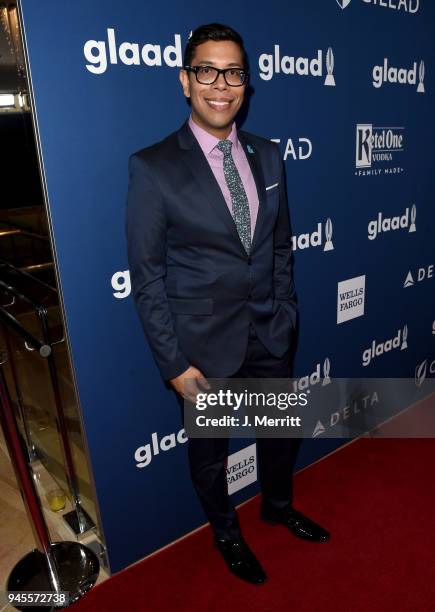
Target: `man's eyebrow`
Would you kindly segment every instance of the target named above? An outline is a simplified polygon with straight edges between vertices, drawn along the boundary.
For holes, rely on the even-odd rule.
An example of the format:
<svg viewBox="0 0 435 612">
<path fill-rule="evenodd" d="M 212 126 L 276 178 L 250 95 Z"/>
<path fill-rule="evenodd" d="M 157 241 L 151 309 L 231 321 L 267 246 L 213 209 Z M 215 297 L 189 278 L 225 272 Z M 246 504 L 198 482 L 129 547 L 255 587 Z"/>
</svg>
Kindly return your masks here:
<svg viewBox="0 0 435 612">
<path fill-rule="evenodd" d="M 210 60 L 200 60 L 198 64 L 198 65 L 201 64 L 213 66 L 215 65 L 215 62 L 214 62 Z M 232 62 L 227 64 L 227 67 L 240 67 L 241 69 L 242 65 L 240 63 L 236 62 Z"/>
</svg>

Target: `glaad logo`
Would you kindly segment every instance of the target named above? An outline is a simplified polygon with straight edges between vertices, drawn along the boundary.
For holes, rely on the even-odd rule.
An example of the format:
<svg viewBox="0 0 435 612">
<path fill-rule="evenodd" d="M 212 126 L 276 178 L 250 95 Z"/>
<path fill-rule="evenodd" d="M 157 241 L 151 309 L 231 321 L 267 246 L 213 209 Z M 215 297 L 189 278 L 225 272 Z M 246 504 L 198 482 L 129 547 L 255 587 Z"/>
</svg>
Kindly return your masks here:
<svg viewBox="0 0 435 612">
<path fill-rule="evenodd" d="M 377 345 L 374 339 L 371 346 L 363 351 L 362 356 L 362 363 L 364 367 L 368 366 L 375 357 L 378 357 L 396 348 L 400 347 L 400 350 L 405 350 L 409 344 L 407 344 L 408 328 L 405 324 L 403 330 L 399 329 L 395 337 L 387 340 L 378 344 Z"/>
<path fill-rule="evenodd" d="M 151 438 L 151 442 L 137 448 L 134 453 L 134 457 L 136 462 L 136 468 L 142 468 L 147 467 L 151 462 L 154 456 L 156 456 L 162 451 L 167 451 L 175 447 L 177 443 L 182 444 L 188 441 L 186 435 L 184 428 L 177 432 L 179 433 L 173 433 L 166 435 L 159 439 L 157 432 L 152 433 Z"/>
<path fill-rule="evenodd" d="M 422 363 L 417 365 L 415 369 L 415 383 L 417 387 L 421 387 L 425 380 L 429 371 L 430 374 L 435 374 L 435 359 L 429 364 L 426 358 Z"/>
<path fill-rule="evenodd" d="M 387 164 L 393 161 L 396 154 L 404 151 L 404 127 L 376 127 L 371 124 L 357 124 L 356 129 L 356 176 L 364 176 L 379 175 L 383 170 L 384 174 L 394 174 L 403 172 L 403 167 L 389 167 Z M 371 167 L 377 163 L 386 164 L 386 167 L 376 169 Z"/>
<path fill-rule="evenodd" d="M 85 65 L 88 71 L 97 75 L 103 74 L 107 70 L 108 64 L 107 49 L 109 54 L 109 60 L 110 64 L 118 64 L 118 59 L 125 65 L 129 66 L 134 65 L 140 65 L 141 61 L 147 66 L 151 67 L 158 66 L 162 66 L 162 61 L 169 67 L 182 67 L 182 57 L 181 38 L 180 34 L 174 34 L 175 44 L 166 46 L 162 49 L 161 45 L 148 43 L 141 46 L 137 43 L 123 42 L 117 47 L 115 32 L 114 28 L 107 28 L 107 46 L 105 41 L 89 40 L 85 42 L 83 50 L 85 58 L 89 63 Z"/>
<path fill-rule="evenodd" d="M 338 283 L 337 298 L 337 324 L 359 317 L 364 315 L 365 293 L 365 275 L 360 276 L 342 281 Z"/>
<path fill-rule="evenodd" d="M 131 285 L 130 274 L 129 270 L 115 272 L 111 278 L 111 285 L 114 290 L 113 294 L 115 298 L 120 299 L 126 298 L 130 295 L 131 291 Z"/>
<path fill-rule="evenodd" d="M 416 279 L 415 281 L 413 275 L 410 269 L 407 275 L 403 287 L 406 288 L 412 286 L 417 282 L 421 282 L 426 279 L 430 279 L 433 278 L 434 265 L 432 264 L 427 267 L 423 267 L 417 269 L 416 275 Z"/>
<path fill-rule="evenodd" d="M 322 223 L 317 223 L 317 229 L 311 233 L 306 233 L 298 235 L 291 235 L 291 247 L 293 251 L 306 249 L 310 247 L 317 247 L 323 245 L 322 228 Z M 334 250 L 334 246 L 332 240 L 332 236 L 333 230 L 331 218 L 328 218 L 325 223 L 325 234 L 326 242 L 325 240 L 323 251 L 327 251 Z"/>
<path fill-rule="evenodd" d="M 226 471 L 228 490 L 228 494 L 232 494 L 249 485 L 257 480 L 257 462 L 256 445 L 255 443 L 238 451 L 228 456 Z"/>
<path fill-rule="evenodd" d="M 291 138 L 287 139 L 286 146 L 283 157 L 283 159 L 285 162 L 290 154 L 293 160 L 305 160 L 311 157 L 313 149 L 312 143 L 308 138 L 300 137 L 297 142 L 298 142 L 297 150 Z M 279 144 L 281 143 L 281 139 L 271 138 L 270 140 Z"/>
<path fill-rule="evenodd" d="M 381 88 L 384 83 L 396 83 L 415 86 L 417 83 L 417 62 L 414 62 L 413 67 L 409 69 L 403 68 L 390 67 L 388 64 L 388 58 L 384 58 L 384 62 L 383 65 L 375 65 L 373 69 L 373 78 L 372 83 L 375 88 Z M 419 83 L 417 87 L 417 93 L 425 93 L 424 80 L 425 72 L 425 68 L 423 60 L 419 63 Z"/>
<path fill-rule="evenodd" d="M 341 409 L 331 413 L 331 415 L 328 422 L 326 423 L 329 429 L 333 428 L 354 416 L 360 415 L 364 411 L 372 407 L 379 402 L 379 394 L 375 391 L 370 395 L 364 396 L 349 403 Z M 313 431 L 312 436 L 314 438 L 323 434 L 326 430 L 326 428 L 322 421 L 318 420 Z"/>
<path fill-rule="evenodd" d="M 311 374 L 304 376 L 298 378 L 292 381 L 292 385 L 294 392 L 303 391 L 314 385 L 319 384 L 321 380 L 321 386 L 325 386 L 331 383 L 330 371 L 331 367 L 330 359 L 326 357 L 323 363 L 323 378 L 320 377 L 321 364 L 317 362 L 315 369 Z"/>
<path fill-rule="evenodd" d="M 260 78 L 267 81 L 271 80 L 275 74 L 282 73 L 286 75 L 295 75 L 304 76 L 323 77 L 324 73 L 323 64 L 323 51 L 319 49 L 315 58 L 299 57 L 283 55 L 281 58 L 280 45 L 274 45 L 274 54 L 263 53 L 259 57 Z M 328 48 L 325 59 L 326 67 L 326 75 L 324 83 L 327 86 L 335 86 L 334 69 L 334 56 L 332 48 Z"/>
<path fill-rule="evenodd" d="M 403 10 L 412 14 L 418 12 L 419 8 L 419 0 L 361 0 L 363 3 L 395 10 Z M 345 9 L 350 4 L 351 0 L 336 0 L 341 9 Z"/>
<path fill-rule="evenodd" d="M 411 213 L 409 216 L 409 208 L 407 207 L 403 215 L 389 218 L 383 216 L 382 212 L 379 211 L 377 219 L 370 221 L 368 225 L 368 240 L 375 240 L 379 234 L 389 231 L 408 228 L 408 232 L 411 233 L 416 232 L 416 205 L 414 204 L 411 208 Z"/>
</svg>

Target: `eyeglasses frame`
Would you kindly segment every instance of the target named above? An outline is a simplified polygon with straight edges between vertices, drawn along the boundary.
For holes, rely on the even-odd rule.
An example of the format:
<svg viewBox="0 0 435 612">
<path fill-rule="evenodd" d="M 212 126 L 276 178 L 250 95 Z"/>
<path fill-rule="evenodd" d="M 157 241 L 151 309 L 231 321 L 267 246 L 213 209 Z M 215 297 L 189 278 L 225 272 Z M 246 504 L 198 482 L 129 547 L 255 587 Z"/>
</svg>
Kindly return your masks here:
<svg viewBox="0 0 435 612">
<path fill-rule="evenodd" d="M 213 66 L 204 65 L 190 66 L 184 66 L 182 68 L 188 72 L 194 72 L 197 82 L 204 85 L 211 85 L 215 83 L 219 77 L 222 72 L 224 76 L 225 83 L 230 87 L 237 87 L 241 86 L 246 85 L 249 79 L 249 72 L 242 68 L 231 67 L 223 69 L 219 69 Z M 198 70 L 201 68 L 210 68 L 217 71 L 216 78 L 210 83 L 201 83 L 198 78 Z M 245 77 L 242 83 L 238 85 L 233 85 L 229 84 L 226 78 L 226 73 L 229 71 L 236 69 L 240 70 L 244 73 Z"/>
</svg>

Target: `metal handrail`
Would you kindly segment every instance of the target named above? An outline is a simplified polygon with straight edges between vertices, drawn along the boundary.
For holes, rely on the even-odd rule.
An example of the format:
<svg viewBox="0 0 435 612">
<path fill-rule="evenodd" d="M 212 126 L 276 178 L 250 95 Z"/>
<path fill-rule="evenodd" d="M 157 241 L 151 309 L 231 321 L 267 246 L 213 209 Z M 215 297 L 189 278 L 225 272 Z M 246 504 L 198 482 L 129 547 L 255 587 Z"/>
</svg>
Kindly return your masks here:
<svg viewBox="0 0 435 612">
<path fill-rule="evenodd" d="M 50 242 L 49 236 L 33 232 L 21 226 L 11 222 L 3 220 L 0 220 L 0 225 L 6 225 L 12 228 L 12 231 L 16 229 L 16 233 L 20 233 L 42 240 Z M 2 231 L 0 228 L 0 236 L 2 235 Z"/>
<path fill-rule="evenodd" d="M 0 280 L 0 287 L 33 306 L 40 320 L 43 337 L 43 343 L 35 344 L 35 338 L 1 305 L 0 310 L 0 318 L 10 325 L 14 330 L 21 334 L 25 341 L 25 345 L 28 350 L 33 350 L 37 348 L 42 357 L 46 356 L 54 398 L 58 428 L 60 436 L 61 448 L 64 456 L 65 470 L 74 506 L 75 517 L 70 517 L 80 534 L 85 533 L 93 524 L 81 506 L 81 501 L 78 488 L 78 480 L 74 464 L 72 451 L 70 443 L 61 393 L 52 348 L 56 344 L 64 341 L 64 337 L 56 342 L 51 342 L 49 336 L 49 328 L 46 308 L 22 293 L 12 286 Z"/>
<path fill-rule="evenodd" d="M 28 303 L 34 308 L 38 315 L 41 321 L 41 324 L 44 329 L 45 323 L 42 322 L 45 321 L 47 316 L 47 309 L 42 305 L 38 303 L 21 292 L 13 286 L 6 283 L 0 280 L 0 287 L 4 288 L 5 292 L 12 293 L 16 297 Z M 66 337 L 63 334 L 60 339 L 49 343 L 51 347 L 64 342 Z M 14 303 L 14 299 L 11 303 L 6 305 L 4 303 L 3 307 L 12 305 Z M 35 350 L 30 347 L 25 343 L 27 350 Z"/>
<path fill-rule="evenodd" d="M 2 306 L 0 306 L 0 318 L 4 323 L 12 328 L 16 332 L 24 338 L 25 342 L 33 346 L 33 348 L 38 350 L 39 354 L 43 357 L 48 357 L 52 351 L 51 346 L 39 340 L 32 334 L 22 326 L 20 322 L 12 315 Z"/>
<path fill-rule="evenodd" d="M 31 305 L 37 311 L 41 310 L 45 310 L 45 307 L 38 303 L 36 301 L 24 294 L 15 287 L 1 280 L 0 281 L 0 285 L 6 292 L 11 293 L 23 301 Z"/>
<path fill-rule="evenodd" d="M 44 286 L 54 292 L 58 294 L 57 288 L 55 288 L 22 269 L 15 266 L 3 258 L 0 257 L 0 267 L 3 266 L 7 267 L 24 276 Z"/>
</svg>

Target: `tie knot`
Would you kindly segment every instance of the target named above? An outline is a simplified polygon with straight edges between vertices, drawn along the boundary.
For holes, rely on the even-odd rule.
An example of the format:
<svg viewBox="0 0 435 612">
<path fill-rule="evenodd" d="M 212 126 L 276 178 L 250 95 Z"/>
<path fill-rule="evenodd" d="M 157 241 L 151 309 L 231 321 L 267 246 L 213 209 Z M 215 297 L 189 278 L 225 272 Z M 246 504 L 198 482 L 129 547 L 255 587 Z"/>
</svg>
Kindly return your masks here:
<svg viewBox="0 0 435 612">
<path fill-rule="evenodd" d="M 217 148 L 224 153 L 224 155 L 231 153 L 232 145 L 232 141 L 227 139 L 226 140 L 222 140 L 217 144 Z"/>
</svg>

